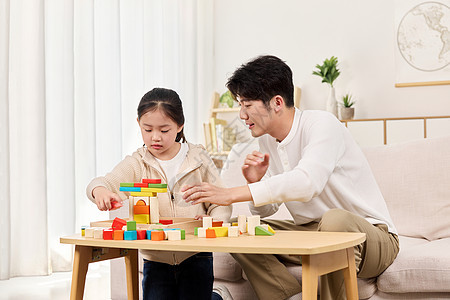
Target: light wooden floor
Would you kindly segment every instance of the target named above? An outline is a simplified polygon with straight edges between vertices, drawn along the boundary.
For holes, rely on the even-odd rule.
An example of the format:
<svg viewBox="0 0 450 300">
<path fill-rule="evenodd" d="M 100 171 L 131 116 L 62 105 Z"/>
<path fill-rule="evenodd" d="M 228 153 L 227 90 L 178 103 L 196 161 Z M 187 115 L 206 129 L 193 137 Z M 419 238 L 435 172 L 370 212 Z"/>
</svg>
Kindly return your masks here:
<svg viewBox="0 0 450 300">
<path fill-rule="evenodd" d="M 18 277 L 7 280 L 0 280 L 0 300 L 68 300 L 70 296 L 71 272 L 56 272 L 49 276 Z M 97 262 L 99 263 L 90 264 L 86 279 L 84 300 L 107 300 L 111 298 L 110 293 L 110 271 L 109 262 Z"/>
</svg>

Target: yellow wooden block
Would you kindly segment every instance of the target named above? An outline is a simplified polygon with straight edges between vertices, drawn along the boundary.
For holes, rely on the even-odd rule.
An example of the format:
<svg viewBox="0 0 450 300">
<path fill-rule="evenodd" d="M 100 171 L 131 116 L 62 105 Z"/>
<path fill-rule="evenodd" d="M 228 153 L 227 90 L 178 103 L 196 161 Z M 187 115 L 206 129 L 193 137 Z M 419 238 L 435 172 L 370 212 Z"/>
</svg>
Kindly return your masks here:
<svg viewBox="0 0 450 300">
<path fill-rule="evenodd" d="M 207 229 L 211 229 L 215 230 L 216 236 L 217 237 L 227 237 L 228 235 L 228 227 L 210 227 Z"/>
<path fill-rule="evenodd" d="M 141 192 L 150 192 L 159 193 L 163 193 L 167 192 L 167 188 L 141 188 Z"/>
<path fill-rule="evenodd" d="M 136 223 L 143 224 L 149 224 L 150 222 L 149 223 L 150 218 L 148 214 L 135 214 L 134 217 L 134 221 L 136 221 Z"/>
<path fill-rule="evenodd" d="M 234 222 L 233 221 L 232 226 L 238 226 L 238 223 L 236 222 Z"/>
<path fill-rule="evenodd" d="M 157 193 L 155 192 L 130 192 L 130 196 L 137 197 L 156 197 L 157 195 Z"/>
<path fill-rule="evenodd" d="M 270 225 L 267 225 L 268 228 L 267 228 L 269 232 L 273 233 L 274 234 L 275 234 L 275 230 L 274 232 L 273 227 L 272 229 Z"/>
</svg>

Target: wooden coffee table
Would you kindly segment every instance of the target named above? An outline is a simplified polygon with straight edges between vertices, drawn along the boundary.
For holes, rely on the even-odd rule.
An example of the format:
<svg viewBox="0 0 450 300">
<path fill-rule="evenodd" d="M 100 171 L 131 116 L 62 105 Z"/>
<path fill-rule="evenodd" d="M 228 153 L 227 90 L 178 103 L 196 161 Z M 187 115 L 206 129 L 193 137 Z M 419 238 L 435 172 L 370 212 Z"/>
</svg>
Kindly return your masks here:
<svg viewBox="0 0 450 300">
<path fill-rule="evenodd" d="M 77 235 L 62 237 L 59 242 L 75 245 L 71 293 L 70 299 L 83 299 L 85 279 L 89 263 L 93 262 L 121 257 L 125 258 L 127 278 L 128 299 L 138 299 L 138 249 L 155 250 L 202 252 L 251 253 L 256 254 L 286 254 L 302 256 L 302 299 L 317 299 L 318 276 L 340 270 L 344 272 L 347 299 L 358 299 L 356 270 L 353 247 L 365 241 L 365 233 L 287 231 L 276 231 L 275 236 L 256 236 L 242 235 L 236 238 L 199 238 L 190 234 L 186 234 L 186 240 L 176 241 L 161 241 L 139 240 L 132 241 L 120 240 L 107 240 L 88 238 Z"/>
</svg>

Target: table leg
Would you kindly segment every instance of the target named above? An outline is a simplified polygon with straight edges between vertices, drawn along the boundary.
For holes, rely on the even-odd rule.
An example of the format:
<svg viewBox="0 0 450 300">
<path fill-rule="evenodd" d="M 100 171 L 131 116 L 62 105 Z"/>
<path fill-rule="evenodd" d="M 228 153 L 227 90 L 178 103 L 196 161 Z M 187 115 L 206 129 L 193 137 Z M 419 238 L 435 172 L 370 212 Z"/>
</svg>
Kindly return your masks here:
<svg viewBox="0 0 450 300">
<path fill-rule="evenodd" d="M 357 284 L 356 267 L 355 262 L 354 251 L 353 247 L 351 248 L 347 248 L 347 257 L 348 267 L 344 269 L 343 268 L 345 282 L 347 299 L 352 299 L 357 300 L 358 298 L 358 289 Z"/>
<path fill-rule="evenodd" d="M 129 249 L 128 254 L 124 257 L 126 266 L 127 289 L 128 299 L 131 300 L 138 300 L 139 296 L 139 284 L 138 279 L 139 281 L 138 266 L 138 250 L 133 249 Z"/>
<path fill-rule="evenodd" d="M 356 269 L 353 248 L 352 246 L 351 248 L 325 253 L 309 255 L 302 255 L 302 299 L 317 299 L 318 277 L 338 270 L 343 270 L 346 289 L 347 300 L 357 300 L 358 298 L 357 282 L 356 277 Z"/>
<path fill-rule="evenodd" d="M 75 248 L 73 267 L 72 280 L 71 287 L 70 300 L 79 300 L 83 299 L 86 275 L 88 270 L 88 265 L 90 262 L 90 256 L 92 252 L 91 247 L 82 246 L 76 245 Z"/>
<path fill-rule="evenodd" d="M 314 262 L 314 258 L 310 255 L 302 256 L 302 299 L 307 300 L 313 299 L 317 299 L 318 279 L 319 273 L 318 275 L 317 269 Z"/>
</svg>

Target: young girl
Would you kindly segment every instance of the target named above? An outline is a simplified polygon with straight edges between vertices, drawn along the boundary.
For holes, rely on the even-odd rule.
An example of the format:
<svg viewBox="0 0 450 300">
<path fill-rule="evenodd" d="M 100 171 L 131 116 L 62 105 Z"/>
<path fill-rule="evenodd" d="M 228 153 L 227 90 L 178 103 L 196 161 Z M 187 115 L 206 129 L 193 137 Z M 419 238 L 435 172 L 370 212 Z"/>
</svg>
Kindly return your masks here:
<svg viewBox="0 0 450 300">
<path fill-rule="evenodd" d="M 112 208 L 111 202 L 117 201 L 121 203 L 125 195 L 119 191 L 120 182 L 140 182 L 142 178 L 161 179 L 163 183 L 168 183 L 168 192 L 158 194 L 160 215 L 170 217 L 198 217 L 206 215 L 212 216 L 216 220 L 227 221 L 231 214 L 231 207 L 212 205 L 208 203 L 196 205 L 187 204 L 182 198 L 180 191 L 181 187 L 186 184 L 192 185 L 207 182 L 221 184 L 218 172 L 208 154 L 201 145 L 194 145 L 186 142 L 183 132 L 184 118 L 181 100 L 176 92 L 168 89 L 156 88 L 143 95 L 137 110 L 138 116 L 137 120 L 141 130 L 144 146 L 140 148 L 130 156 L 125 157 L 112 171 L 104 176 L 93 179 L 87 187 L 87 195 L 97 206 L 101 210 L 108 210 Z M 213 267 L 212 253 L 196 253 L 141 250 L 144 261 L 144 277 L 142 282 L 144 299 L 211 299 L 213 283 Z"/>
</svg>

